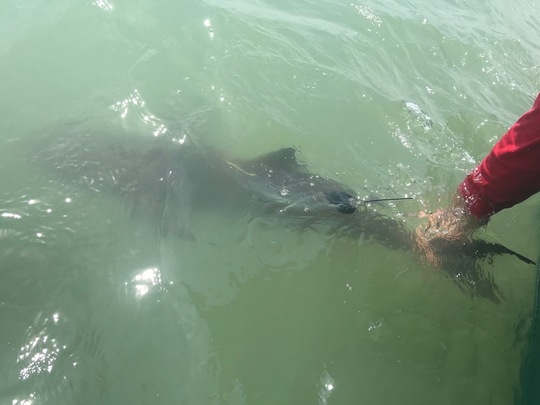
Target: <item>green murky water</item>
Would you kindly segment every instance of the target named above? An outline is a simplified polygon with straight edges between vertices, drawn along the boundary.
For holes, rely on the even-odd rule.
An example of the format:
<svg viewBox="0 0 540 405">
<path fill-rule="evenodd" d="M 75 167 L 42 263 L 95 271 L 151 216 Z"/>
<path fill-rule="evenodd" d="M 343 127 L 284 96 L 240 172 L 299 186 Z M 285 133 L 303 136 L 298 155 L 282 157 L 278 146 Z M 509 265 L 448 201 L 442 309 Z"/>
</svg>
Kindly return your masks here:
<svg viewBox="0 0 540 405">
<path fill-rule="evenodd" d="M 492 265 L 484 264 L 504 296 L 500 304 L 466 295 L 448 277 L 431 269 L 412 252 L 391 249 L 366 239 L 321 232 L 317 228 L 293 229 L 271 217 L 238 212 L 233 216 L 219 209 L 182 212 L 189 226 L 179 234 L 159 232 L 160 219 L 134 212 L 133 204 L 98 186 L 77 185 L 39 165 L 35 157 L 44 141 L 63 136 L 70 124 L 134 146 L 154 137 L 187 138 L 233 156 L 247 158 L 292 145 L 311 172 L 339 180 L 362 196 L 412 196 L 415 200 L 373 207 L 415 228 L 414 212 L 444 206 L 458 183 L 516 118 L 529 107 L 540 86 L 539 10 L 532 1 L 476 3 L 445 0 L 431 2 L 249 1 L 59 1 L 4 1 L 0 5 L 0 196 L 0 403 L 14 404 L 518 404 L 533 312 L 536 269 L 509 257 L 496 257 Z M 496 216 L 481 236 L 498 241 L 536 260 L 538 253 L 538 198 Z M 98 144 L 96 162 L 115 164 L 106 143 Z"/>
</svg>

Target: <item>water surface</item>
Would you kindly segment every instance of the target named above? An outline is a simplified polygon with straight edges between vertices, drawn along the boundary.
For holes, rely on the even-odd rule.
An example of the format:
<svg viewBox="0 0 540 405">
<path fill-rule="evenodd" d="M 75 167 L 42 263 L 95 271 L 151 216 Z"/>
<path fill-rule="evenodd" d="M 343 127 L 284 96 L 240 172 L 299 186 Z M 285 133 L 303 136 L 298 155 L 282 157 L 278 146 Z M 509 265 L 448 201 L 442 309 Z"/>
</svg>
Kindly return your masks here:
<svg viewBox="0 0 540 405">
<path fill-rule="evenodd" d="M 412 252 L 391 249 L 365 239 L 352 239 L 310 228 L 293 230 L 269 217 L 239 213 L 231 217 L 218 209 L 189 215 L 189 231 L 179 235 L 163 233 L 156 219 L 133 210 L 133 204 L 102 188 L 77 185 L 39 166 L 34 158 L 43 140 L 63 136 L 70 125 L 135 145 L 155 137 L 188 138 L 233 156 L 248 158 L 291 145 L 311 171 L 337 180 L 356 190 L 359 196 L 411 196 L 416 200 L 373 207 L 414 227 L 418 222 L 411 214 L 445 205 L 462 177 L 485 155 L 496 140 L 530 106 L 540 86 L 539 11 L 532 1 L 476 3 L 447 0 L 394 2 L 286 1 L 176 1 L 4 1 L 0 6 L 0 88 L 2 123 L 0 157 L 0 399 L 9 404 L 314 404 L 435 404 L 519 404 L 522 369 L 532 323 L 536 269 L 507 256 L 484 264 L 505 296 L 501 304 L 464 294 L 448 277 L 431 269 Z M 535 260 L 538 255 L 538 197 L 496 216 L 480 236 L 501 242 Z"/>
</svg>

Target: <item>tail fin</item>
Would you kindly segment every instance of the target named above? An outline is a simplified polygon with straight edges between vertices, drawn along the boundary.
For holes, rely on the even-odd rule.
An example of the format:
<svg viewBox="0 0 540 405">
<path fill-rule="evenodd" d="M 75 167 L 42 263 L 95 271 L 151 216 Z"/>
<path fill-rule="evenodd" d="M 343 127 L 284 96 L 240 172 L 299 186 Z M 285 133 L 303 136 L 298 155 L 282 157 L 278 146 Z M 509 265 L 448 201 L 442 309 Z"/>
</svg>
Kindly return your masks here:
<svg viewBox="0 0 540 405">
<path fill-rule="evenodd" d="M 534 261 L 526 257 L 503 245 L 480 240 L 475 240 L 473 245 L 476 251 L 479 255 L 484 256 L 490 254 L 507 254 L 515 256 L 525 263 L 528 264 L 537 265 Z"/>
</svg>

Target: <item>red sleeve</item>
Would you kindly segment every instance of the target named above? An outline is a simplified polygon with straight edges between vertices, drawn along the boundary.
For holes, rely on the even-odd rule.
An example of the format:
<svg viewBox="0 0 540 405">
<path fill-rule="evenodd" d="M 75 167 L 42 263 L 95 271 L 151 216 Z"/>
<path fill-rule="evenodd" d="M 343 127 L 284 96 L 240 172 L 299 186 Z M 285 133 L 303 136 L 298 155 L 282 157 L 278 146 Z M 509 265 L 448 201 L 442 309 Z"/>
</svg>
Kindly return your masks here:
<svg viewBox="0 0 540 405">
<path fill-rule="evenodd" d="M 536 99 L 532 108 L 519 119 L 497 143 L 486 157 L 465 179 L 460 185 L 458 190 L 464 200 L 466 208 L 474 216 L 480 219 L 486 219 L 498 211 L 512 206 L 523 201 L 540 190 L 540 93 Z"/>
</svg>

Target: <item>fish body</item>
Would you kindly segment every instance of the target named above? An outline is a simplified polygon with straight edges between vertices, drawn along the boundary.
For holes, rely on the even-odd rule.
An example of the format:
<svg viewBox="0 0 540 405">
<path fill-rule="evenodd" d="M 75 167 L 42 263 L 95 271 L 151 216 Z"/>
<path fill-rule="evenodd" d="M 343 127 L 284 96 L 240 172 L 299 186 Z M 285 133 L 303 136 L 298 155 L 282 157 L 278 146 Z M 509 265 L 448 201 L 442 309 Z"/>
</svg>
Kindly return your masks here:
<svg viewBox="0 0 540 405">
<path fill-rule="evenodd" d="M 418 251 L 414 234 L 402 221 L 379 213 L 366 206 L 349 187 L 337 181 L 314 173 L 297 160 L 295 148 L 287 147 L 250 159 L 240 159 L 228 156 L 212 148 L 188 142 L 173 142 L 163 139 L 143 141 L 80 130 L 75 127 L 66 133 L 46 138 L 34 157 L 38 164 L 54 171 L 63 182 L 69 182 L 100 192 L 109 192 L 132 202 L 134 210 L 153 214 L 159 221 L 161 232 L 188 235 L 189 217 L 194 210 L 216 210 L 227 215 L 232 212 L 271 216 L 286 222 L 288 226 L 301 230 L 316 224 L 325 231 L 351 238 L 369 238 L 390 248 Z M 484 272 L 478 262 L 487 257 L 504 254 L 512 255 L 530 265 L 535 262 L 499 244 L 473 239 L 456 241 L 433 240 L 433 249 L 440 258 L 440 269 L 472 296 L 481 296 L 498 303 L 503 297 L 492 277 Z"/>
</svg>

